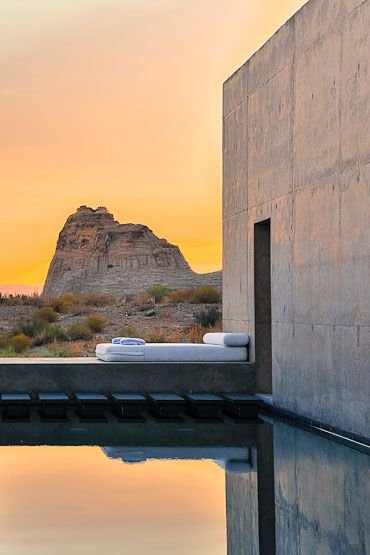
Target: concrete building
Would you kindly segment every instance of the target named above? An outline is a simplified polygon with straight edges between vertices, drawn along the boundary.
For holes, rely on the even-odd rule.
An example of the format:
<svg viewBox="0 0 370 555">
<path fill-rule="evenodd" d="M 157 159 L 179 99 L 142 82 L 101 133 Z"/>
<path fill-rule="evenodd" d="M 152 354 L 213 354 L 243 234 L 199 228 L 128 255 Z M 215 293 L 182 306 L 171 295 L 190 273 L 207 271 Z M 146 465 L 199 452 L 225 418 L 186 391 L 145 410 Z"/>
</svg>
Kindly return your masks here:
<svg viewBox="0 0 370 555">
<path fill-rule="evenodd" d="M 275 405 L 283 409 L 363 437 L 370 437 L 370 0 L 311 0 L 292 18 L 224 84 L 223 145 L 224 315 L 225 331 L 243 330 L 252 336 L 251 357 L 256 362 L 257 390 L 272 393 Z"/>
</svg>

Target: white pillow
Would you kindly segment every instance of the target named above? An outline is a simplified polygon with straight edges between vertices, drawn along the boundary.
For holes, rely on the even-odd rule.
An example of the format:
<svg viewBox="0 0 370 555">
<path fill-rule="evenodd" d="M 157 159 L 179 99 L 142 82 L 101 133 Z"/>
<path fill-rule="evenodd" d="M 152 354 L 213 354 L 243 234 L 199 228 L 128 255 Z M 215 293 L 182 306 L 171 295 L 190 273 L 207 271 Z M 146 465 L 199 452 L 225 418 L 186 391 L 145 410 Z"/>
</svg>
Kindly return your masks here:
<svg viewBox="0 0 370 555">
<path fill-rule="evenodd" d="M 207 344 L 222 345 L 232 347 L 242 347 L 248 345 L 249 341 L 249 336 L 244 333 L 224 333 L 220 332 L 218 333 L 206 333 L 203 337 L 203 342 Z"/>
</svg>

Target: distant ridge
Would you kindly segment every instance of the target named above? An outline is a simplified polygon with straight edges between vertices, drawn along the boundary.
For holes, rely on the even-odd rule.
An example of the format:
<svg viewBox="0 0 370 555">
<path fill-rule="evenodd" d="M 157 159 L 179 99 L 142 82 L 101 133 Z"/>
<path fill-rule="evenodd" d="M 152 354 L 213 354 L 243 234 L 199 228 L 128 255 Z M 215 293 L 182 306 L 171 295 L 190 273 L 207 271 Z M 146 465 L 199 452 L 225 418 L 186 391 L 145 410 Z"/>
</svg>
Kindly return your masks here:
<svg viewBox="0 0 370 555">
<path fill-rule="evenodd" d="M 19 295 L 17 294 L 31 295 L 35 293 L 41 294 L 43 288 L 43 284 L 0 284 L 0 293 L 4 295 Z"/>
<path fill-rule="evenodd" d="M 189 288 L 201 285 L 212 285 L 220 289 L 222 282 L 222 271 L 205 274 L 197 274 L 192 270 L 177 246 L 170 243 L 165 239 L 158 238 L 146 225 L 129 223 L 119 224 L 104 206 L 96 209 L 81 205 L 75 213 L 69 216 L 59 236 L 54 256 L 50 265 L 43 292 L 43 296 L 57 296 L 67 293 L 78 293 L 95 292 L 120 297 L 145 290 L 152 284 L 162 284 L 172 288 Z"/>
</svg>

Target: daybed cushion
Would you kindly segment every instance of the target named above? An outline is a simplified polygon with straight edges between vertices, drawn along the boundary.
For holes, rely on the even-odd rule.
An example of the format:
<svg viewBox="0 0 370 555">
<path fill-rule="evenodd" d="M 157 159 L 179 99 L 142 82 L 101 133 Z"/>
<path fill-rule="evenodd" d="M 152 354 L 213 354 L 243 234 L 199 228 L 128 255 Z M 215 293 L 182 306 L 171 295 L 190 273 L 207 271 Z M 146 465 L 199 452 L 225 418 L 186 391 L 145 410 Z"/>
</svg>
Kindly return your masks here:
<svg viewBox="0 0 370 555">
<path fill-rule="evenodd" d="M 203 341 L 205 344 L 222 345 L 230 347 L 243 347 L 248 345 L 249 341 L 249 336 L 244 333 L 225 333 L 219 332 L 217 333 L 206 333 L 203 337 Z"/>
<path fill-rule="evenodd" d="M 108 362 L 128 362 L 132 361 L 139 362 L 235 362 L 247 360 L 247 351 L 246 347 L 230 347 L 219 345 L 169 343 L 148 343 L 144 346 L 140 346 L 118 345 L 109 343 L 97 344 L 96 351 L 96 355 L 98 359 Z"/>
</svg>

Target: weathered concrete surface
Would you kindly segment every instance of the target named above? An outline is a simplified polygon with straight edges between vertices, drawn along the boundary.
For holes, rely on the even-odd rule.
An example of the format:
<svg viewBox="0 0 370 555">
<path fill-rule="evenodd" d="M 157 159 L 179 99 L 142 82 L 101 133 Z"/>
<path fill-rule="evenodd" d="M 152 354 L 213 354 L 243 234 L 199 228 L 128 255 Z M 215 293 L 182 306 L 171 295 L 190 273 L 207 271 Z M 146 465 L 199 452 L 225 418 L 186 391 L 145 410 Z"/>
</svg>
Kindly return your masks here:
<svg viewBox="0 0 370 555">
<path fill-rule="evenodd" d="M 275 420 L 273 429 L 258 427 L 256 437 L 257 455 L 251 471 L 240 474 L 226 474 L 226 502 L 228 555 L 314 555 L 318 554 L 347 555 L 367 555 L 370 551 L 370 457 L 366 454 L 295 427 L 290 426 Z"/>
<path fill-rule="evenodd" d="M 285 555 L 289 553 L 357 554 L 364 555 L 370 551 L 370 460 L 369 456 L 299 429 L 274 422 L 275 483 L 276 555 Z"/>
<path fill-rule="evenodd" d="M 107 393 L 120 391 L 131 392 L 142 392 L 169 391 L 181 394 L 191 391 L 216 393 L 242 391 L 255 393 L 255 373 L 253 364 L 245 363 L 124 363 L 105 363 L 93 358 L 67 359 L 7 359 L 0 359 L 0 380 L 2 392 L 27 392 L 31 393 L 60 391 L 71 393 L 78 391 L 98 391 Z"/>
<path fill-rule="evenodd" d="M 254 262 L 254 224 L 271 218 L 272 332 L 272 364 L 274 401 L 277 407 L 288 409 L 347 431 L 369 437 L 370 423 L 370 28 L 370 0 L 311 0 L 224 84 L 224 160 L 223 189 L 224 247 L 223 276 L 224 327 L 226 331 L 245 331 L 251 335 L 250 360 L 255 358 Z M 257 376 L 257 383 L 264 383 L 263 376 Z"/>
</svg>

